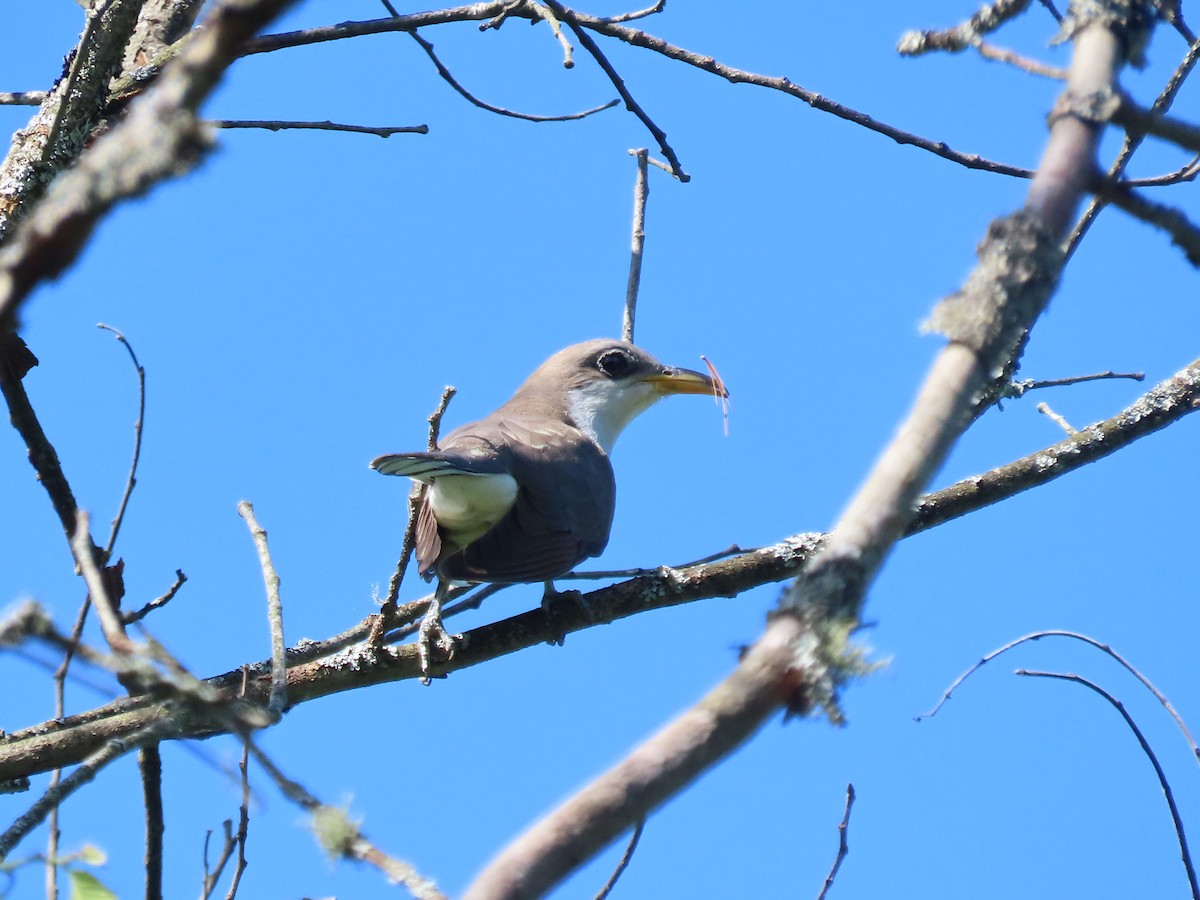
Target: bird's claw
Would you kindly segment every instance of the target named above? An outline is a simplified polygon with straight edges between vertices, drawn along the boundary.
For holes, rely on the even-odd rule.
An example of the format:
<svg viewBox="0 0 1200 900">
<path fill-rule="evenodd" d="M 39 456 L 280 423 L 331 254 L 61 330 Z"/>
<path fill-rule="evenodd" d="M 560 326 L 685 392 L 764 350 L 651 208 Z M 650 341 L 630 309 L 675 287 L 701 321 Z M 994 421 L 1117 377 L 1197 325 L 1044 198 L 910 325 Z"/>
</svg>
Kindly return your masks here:
<svg viewBox="0 0 1200 900">
<path fill-rule="evenodd" d="M 420 669 L 422 673 L 422 682 L 426 684 L 431 683 L 429 674 L 431 662 L 443 662 L 452 660 L 463 635 L 453 635 L 446 631 L 439 610 L 430 609 L 421 621 L 416 642 Z"/>
</svg>

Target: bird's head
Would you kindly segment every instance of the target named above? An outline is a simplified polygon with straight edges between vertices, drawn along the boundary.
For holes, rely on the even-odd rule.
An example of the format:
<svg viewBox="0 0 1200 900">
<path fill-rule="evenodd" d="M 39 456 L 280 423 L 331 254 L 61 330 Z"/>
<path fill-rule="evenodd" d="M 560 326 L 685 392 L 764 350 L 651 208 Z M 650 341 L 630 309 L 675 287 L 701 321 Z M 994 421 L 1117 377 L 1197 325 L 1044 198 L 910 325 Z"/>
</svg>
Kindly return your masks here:
<svg viewBox="0 0 1200 900">
<path fill-rule="evenodd" d="M 598 443 L 606 452 L 610 452 L 617 437 L 634 418 L 663 397 L 674 394 L 697 394 L 726 397 L 725 388 L 708 375 L 696 371 L 664 365 L 649 353 L 629 343 L 610 339 L 597 339 L 570 346 L 558 352 L 540 366 L 520 388 L 514 398 L 533 399 L 534 394 L 546 394 L 544 400 L 558 404 L 579 429 Z"/>
</svg>

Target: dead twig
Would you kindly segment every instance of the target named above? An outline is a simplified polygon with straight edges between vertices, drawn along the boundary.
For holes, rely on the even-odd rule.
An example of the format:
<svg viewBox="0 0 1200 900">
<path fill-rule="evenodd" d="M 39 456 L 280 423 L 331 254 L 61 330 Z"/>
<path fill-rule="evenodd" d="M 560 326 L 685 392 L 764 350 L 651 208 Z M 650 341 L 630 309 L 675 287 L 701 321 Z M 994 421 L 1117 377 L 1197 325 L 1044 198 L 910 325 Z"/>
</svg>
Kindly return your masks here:
<svg viewBox="0 0 1200 900">
<path fill-rule="evenodd" d="M 612 892 L 621 876 L 627 868 L 638 845 L 645 826 L 645 819 L 640 819 L 636 824 L 622 857 L 614 871 L 604 886 L 595 896 L 595 900 L 605 900 Z"/>
<path fill-rule="evenodd" d="M 237 506 L 238 513 L 246 522 L 254 541 L 263 575 L 267 596 L 267 607 L 271 638 L 271 685 L 267 710 L 273 721 L 278 721 L 287 705 L 287 674 L 281 600 L 279 591 L 280 579 L 272 562 L 267 542 L 267 533 L 256 520 L 251 502 L 243 500 Z"/>
<path fill-rule="evenodd" d="M 629 151 L 637 159 L 632 226 L 631 255 L 622 326 L 622 339 L 630 344 L 634 342 L 636 308 L 640 284 L 645 236 L 645 214 L 649 191 L 647 172 L 648 151 L 643 148 Z"/>
<path fill-rule="evenodd" d="M 487 103 L 468 91 L 453 75 L 436 54 L 433 44 L 420 35 L 416 28 L 408 32 L 422 48 L 435 66 L 440 77 L 467 101 L 480 108 L 500 115 L 532 122 L 562 122 L 582 119 L 613 107 L 620 103 L 617 98 L 602 105 L 576 113 L 561 115 L 536 115 L 519 112 Z"/>
<path fill-rule="evenodd" d="M 187 577 L 182 570 L 177 569 L 175 580 L 167 592 L 146 604 L 138 610 L 124 613 L 122 617 L 124 624 L 128 625 L 142 620 L 150 613 L 164 606 L 172 600 L 181 588 L 187 581 Z"/>
<path fill-rule="evenodd" d="M 844 812 L 842 819 L 838 827 L 839 841 L 839 848 L 835 859 L 818 895 L 817 900 L 825 900 L 834 882 L 841 865 L 848 853 L 848 827 L 852 809 L 856 797 L 855 786 L 851 783 L 847 785 Z"/>
<path fill-rule="evenodd" d="M 1185 833 L 1184 826 L 1169 783 L 1159 762 L 1147 740 L 1121 701 L 1095 683 L 1076 674 L 1018 669 L 1016 675 L 1056 679 L 1083 685 L 1101 696 L 1116 709 L 1134 735 L 1154 769 L 1172 818 L 1193 900 L 1200 900 L 1200 889 Z"/>
<path fill-rule="evenodd" d="M 446 900 L 433 881 L 423 876 L 410 864 L 382 852 L 364 836 L 357 822 L 352 821 L 345 810 L 324 804 L 300 784 L 287 777 L 253 741 L 246 739 L 246 748 L 287 799 L 304 809 L 310 816 L 310 825 L 322 848 L 334 859 L 344 857 L 369 863 L 381 871 L 391 880 L 402 885 L 418 900 Z"/>
<path fill-rule="evenodd" d="M 555 0 L 546 0 L 546 5 L 561 19 L 565 20 L 581 44 L 589 53 L 605 73 L 624 101 L 627 109 L 639 119 L 656 140 L 662 153 L 670 164 L 672 173 L 678 180 L 687 183 L 691 177 L 685 173 L 676 153 L 667 140 L 667 134 L 649 116 L 632 95 L 616 70 L 573 12 Z"/>
<path fill-rule="evenodd" d="M 277 132 L 283 130 L 315 130 L 367 134 L 386 138 L 395 134 L 408 133 L 429 134 L 429 127 L 425 124 L 410 126 L 370 126 L 336 123 L 328 120 L 320 121 L 262 120 L 212 120 L 208 123 L 215 127 L 228 130 L 237 129 L 262 129 Z"/>
</svg>

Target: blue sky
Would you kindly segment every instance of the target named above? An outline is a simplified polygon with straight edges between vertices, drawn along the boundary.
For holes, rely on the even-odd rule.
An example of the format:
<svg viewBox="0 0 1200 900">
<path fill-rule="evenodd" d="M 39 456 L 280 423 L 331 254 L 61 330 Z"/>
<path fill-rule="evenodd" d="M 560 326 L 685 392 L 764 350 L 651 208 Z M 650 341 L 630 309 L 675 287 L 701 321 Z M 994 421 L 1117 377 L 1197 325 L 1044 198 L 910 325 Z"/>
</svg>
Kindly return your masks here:
<svg viewBox="0 0 1200 900">
<path fill-rule="evenodd" d="M 405 484 L 367 469 L 377 454 L 423 447 L 427 417 L 446 383 L 458 387 L 447 427 L 489 412 L 549 353 L 581 339 L 618 333 L 627 267 L 634 163 L 625 152 L 652 139 L 619 108 L 573 124 L 534 124 L 499 118 L 459 100 L 408 36 L 391 34 L 254 56 L 237 64 L 206 110 L 214 118 L 323 119 L 373 125 L 429 124 L 428 136 L 229 131 L 199 170 L 119 209 L 98 231 L 79 264 L 26 305 L 23 334 L 42 363 L 25 382 L 80 501 L 102 531 L 124 487 L 136 408 L 135 378 L 124 351 L 96 322 L 122 329 L 148 371 L 146 428 L 139 480 L 119 542 L 130 604 L 162 594 L 181 567 L 191 580 L 148 628 L 199 675 L 217 674 L 269 653 L 261 574 L 236 502 L 252 500 L 281 574 L 287 640 L 326 637 L 362 619 L 392 572 L 403 528 Z M 913 723 L 960 672 L 993 647 L 1043 627 L 1079 630 L 1109 643 L 1152 678 L 1194 726 L 1199 724 L 1196 421 L 1188 420 L 1060 481 L 900 544 L 871 592 L 863 640 L 888 667 L 844 692 L 848 726 L 778 721 L 653 817 L 619 889 L 624 898 L 815 895 L 834 856 L 846 782 L 857 788 L 848 856 L 831 897 L 1182 897 L 1187 885 L 1167 810 L 1149 764 L 1113 710 L 1079 687 L 1014 677 L 1017 666 L 1081 672 L 1121 695 L 1159 753 L 1187 823 L 1200 830 L 1200 781 L 1191 753 L 1164 712 L 1109 660 L 1061 639 L 1031 644 L 980 672 L 935 720 Z M 698 368 L 700 353 L 717 363 L 733 395 L 728 437 L 711 402 L 682 396 L 652 409 L 623 435 L 614 454 L 619 506 L 603 569 L 659 565 L 829 527 L 905 410 L 939 342 L 917 331 L 935 301 L 962 283 L 988 221 L 1021 205 L 1024 182 L 960 168 L 762 89 L 735 85 L 629 47 L 603 44 L 636 97 L 667 133 L 693 180 L 682 186 L 653 169 L 637 341 L 666 362 Z M 298 707 L 261 741 L 283 769 L 328 802 L 347 802 L 371 839 L 456 893 L 507 839 L 729 673 L 781 590 L 770 587 L 633 618 L 457 674 L 428 688 L 403 682 Z M 726 63 L 791 80 L 895 125 L 998 161 L 1036 166 L 1057 85 L 968 54 L 900 60 L 893 47 L 905 28 L 952 25 L 976 4 L 828 4 L 723 6 L 673 3 L 645 29 Z M 1159 233 L 1109 210 L 1086 239 L 1031 342 L 1020 373 L 1031 379 L 1141 369 L 1148 384 L 1117 380 L 1040 392 L 987 413 L 962 440 L 935 481 L 940 486 L 1057 442 L 1062 432 L 1034 406 L 1043 400 L 1077 426 L 1111 415 L 1198 356 L 1194 272 Z M 614 90 L 580 49 L 570 72 L 545 28 L 512 21 L 497 33 L 462 24 L 425 32 L 458 78 L 487 101 L 535 113 L 566 113 L 611 100 Z M 0 431 L 1 605 L 34 596 L 67 625 L 83 595 L 54 515 L 14 433 Z M 378 872 L 321 859 L 294 808 L 258 773 L 242 897 L 390 896 Z M 238 812 L 235 741 L 165 747 L 168 895 L 196 891 L 204 833 Z M 141 892 L 140 796 L 132 757 L 73 799 L 63 812 L 64 849 L 95 842 L 111 857 L 98 875 L 124 898 Z M 7 13 L 0 91 L 49 87 L 83 22 L 75 3 L 18 0 Z M 0 655 L 0 727 L 12 731 L 51 717 L 50 678 L 26 659 Z M 1065 66 L 1050 17 L 1037 4 L 997 42 Z M 1150 48 L 1151 66 L 1123 83 L 1147 104 L 1187 47 L 1165 27 Z M 377 3 L 305 2 L 273 31 L 381 16 Z M 540 602 L 533 587 L 505 591 L 453 625 L 456 631 L 525 611 Z M 565 884 L 559 897 L 592 897 L 620 856 L 618 845 Z M 1179 168 L 1184 154 L 1148 145 L 1130 169 L 1138 177 Z M 1200 217 L 1192 184 L 1154 194 Z M 40 873 L 21 871 L 10 896 L 38 896 Z M 0 796 L 0 817 L 11 822 L 33 795 Z M 8 133 L 25 124 L 31 109 L 0 107 Z M 73 711 L 107 698 L 72 684 Z M 1194 119 L 1195 89 L 1185 88 L 1175 110 Z"/>
</svg>

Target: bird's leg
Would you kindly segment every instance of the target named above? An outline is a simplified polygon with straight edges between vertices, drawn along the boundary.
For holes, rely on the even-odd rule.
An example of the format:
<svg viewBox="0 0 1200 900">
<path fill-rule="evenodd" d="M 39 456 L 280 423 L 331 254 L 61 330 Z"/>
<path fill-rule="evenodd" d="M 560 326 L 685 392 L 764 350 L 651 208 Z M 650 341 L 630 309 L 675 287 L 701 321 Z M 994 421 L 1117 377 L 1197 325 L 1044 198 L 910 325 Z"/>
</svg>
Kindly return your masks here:
<svg viewBox="0 0 1200 900">
<path fill-rule="evenodd" d="M 434 647 L 439 651 L 438 656 L 447 660 L 453 658 L 460 635 L 452 635 L 447 632 L 442 622 L 441 609 L 450 587 L 449 583 L 439 579 L 433 598 L 421 621 L 416 642 L 420 667 L 421 671 L 426 677 L 421 680 L 428 685 L 429 681 L 427 676 Z"/>
</svg>

